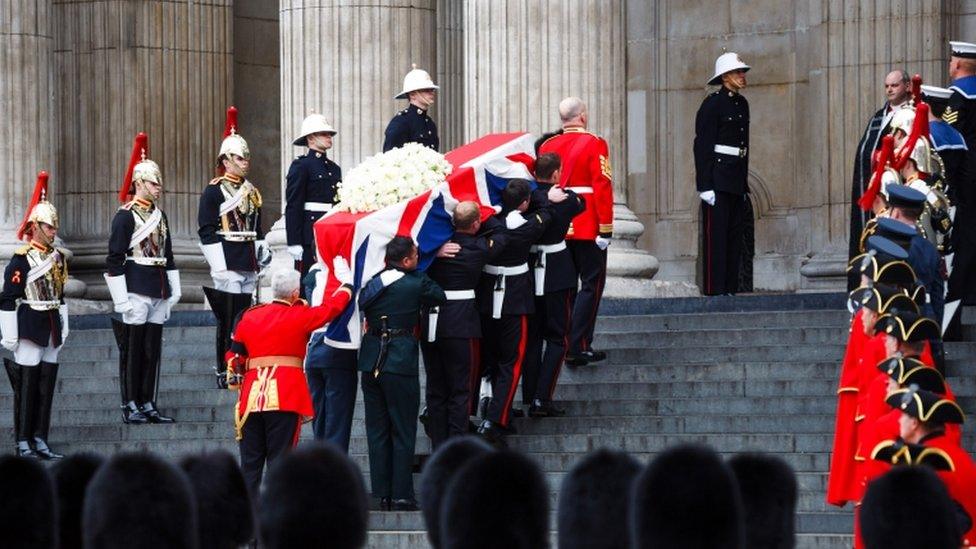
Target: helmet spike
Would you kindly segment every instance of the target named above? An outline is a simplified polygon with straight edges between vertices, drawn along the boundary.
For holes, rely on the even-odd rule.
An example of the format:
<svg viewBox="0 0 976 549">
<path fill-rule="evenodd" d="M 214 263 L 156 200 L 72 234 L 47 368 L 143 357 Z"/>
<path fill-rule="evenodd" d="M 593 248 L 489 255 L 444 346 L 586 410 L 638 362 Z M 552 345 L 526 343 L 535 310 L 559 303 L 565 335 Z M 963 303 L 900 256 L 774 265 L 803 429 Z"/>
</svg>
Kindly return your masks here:
<svg viewBox="0 0 976 549">
<path fill-rule="evenodd" d="M 47 199 L 46 195 L 49 176 L 47 171 L 40 171 L 37 176 L 30 203 L 27 208 L 22 222 L 20 225 L 16 234 L 18 240 L 23 240 L 24 236 L 31 236 L 32 230 L 30 219 L 31 213 L 37 204 Z"/>
</svg>

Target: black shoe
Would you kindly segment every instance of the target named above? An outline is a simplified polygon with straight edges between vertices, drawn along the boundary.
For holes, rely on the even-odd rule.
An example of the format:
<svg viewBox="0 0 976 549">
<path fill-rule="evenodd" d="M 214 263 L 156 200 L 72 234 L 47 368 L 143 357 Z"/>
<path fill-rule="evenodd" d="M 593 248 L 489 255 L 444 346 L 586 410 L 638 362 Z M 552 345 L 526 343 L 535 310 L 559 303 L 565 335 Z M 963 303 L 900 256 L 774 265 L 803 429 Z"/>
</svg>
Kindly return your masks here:
<svg viewBox="0 0 976 549">
<path fill-rule="evenodd" d="M 507 444 L 505 440 L 505 432 L 498 426 L 488 420 L 484 420 L 478 430 L 477 435 L 496 448 L 507 448 Z"/>
<path fill-rule="evenodd" d="M 369 506 L 370 510 L 375 511 L 391 511 L 391 498 L 387 497 L 377 498 L 371 497 Z"/>
<path fill-rule="evenodd" d="M 18 441 L 15 451 L 15 455 L 19 457 L 33 459 L 40 459 L 39 455 L 34 449 L 30 447 L 29 443 L 25 441 Z"/>
<path fill-rule="evenodd" d="M 564 359 L 564 363 L 568 366 L 586 366 L 589 362 L 589 356 L 585 353 L 568 353 Z"/>
<path fill-rule="evenodd" d="M 148 419 L 142 411 L 141 412 L 134 401 L 130 401 L 122 407 L 123 422 L 127 424 L 144 424 L 148 422 Z"/>
<path fill-rule="evenodd" d="M 515 418 L 521 418 L 525 417 L 525 413 L 524 409 L 515 407 L 513 406 L 511 409 L 511 416 Z"/>
<path fill-rule="evenodd" d="M 412 499 L 397 499 L 392 501 L 391 511 L 419 511 L 419 506 L 416 500 L 411 498 Z"/>
<path fill-rule="evenodd" d="M 530 417 L 557 417 L 566 415 L 564 410 L 554 407 L 550 401 L 543 401 L 540 399 L 535 399 L 530 407 L 528 412 Z"/>
<path fill-rule="evenodd" d="M 63 459 L 64 455 L 59 454 L 50 449 L 45 440 L 35 438 L 35 452 L 40 458 L 44 460 L 57 461 Z"/>
<path fill-rule="evenodd" d="M 430 420 L 430 416 L 426 405 L 419 414 L 418 419 L 424 430 L 424 431 L 428 438 L 433 438 L 431 435 Z"/>
<path fill-rule="evenodd" d="M 149 423 L 161 424 L 176 423 L 173 418 L 161 415 L 152 402 L 151 401 L 143 404 L 140 408 L 140 410 L 147 419 Z"/>
<path fill-rule="evenodd" d="M 607 353 L 603 351 L 593 350 L 588 350 L 583 352 L 588 358 L 589 363 L 599 362 L 605 360 L 607 357 Z"/>
</svg>

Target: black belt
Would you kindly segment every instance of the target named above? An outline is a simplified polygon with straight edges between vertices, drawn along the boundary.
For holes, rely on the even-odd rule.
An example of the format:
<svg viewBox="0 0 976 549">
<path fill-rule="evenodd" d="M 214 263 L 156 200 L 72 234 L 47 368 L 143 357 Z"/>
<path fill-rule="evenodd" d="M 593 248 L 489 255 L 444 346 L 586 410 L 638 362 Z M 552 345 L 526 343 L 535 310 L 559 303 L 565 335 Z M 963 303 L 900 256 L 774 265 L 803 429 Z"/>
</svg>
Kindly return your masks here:
<svg viewBox="0 0 976 549">
<path fill-rule="evenodd" d="M 415 333 L 415 328 L 403 329 L 386 329 L 370 327 L 368 328 L 366 334 L 378 337 L 382 337 L 385 335 L 388 337 L 413 337 Z"/>
</svg>

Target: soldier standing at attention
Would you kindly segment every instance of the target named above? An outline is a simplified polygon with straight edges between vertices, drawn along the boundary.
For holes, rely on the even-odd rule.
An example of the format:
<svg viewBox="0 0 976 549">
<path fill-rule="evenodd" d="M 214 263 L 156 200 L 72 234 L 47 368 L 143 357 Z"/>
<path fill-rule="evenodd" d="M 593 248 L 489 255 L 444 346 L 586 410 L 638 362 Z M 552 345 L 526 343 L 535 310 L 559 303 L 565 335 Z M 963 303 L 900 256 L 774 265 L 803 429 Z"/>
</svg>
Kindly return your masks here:
<svg viewBox="0 0 976 549">
<path fill-rule="evenodd" d="M 63 253 L 53 245 L 59 224 L 58 212 L 47 199 L 48 173 L 43 171 L 38 174 L 30 205 L 16 235 L 18 240 L 28 239 L 28 243 L 17 249 L 5 269 L 2 293 L 0 297 L 0 329 L 2 333 L 2 346 L 13 353 L 13 362 L 5 358 L 4 363 L 13 391 L 13 409 L 16 456 L 58 461 L 63 456 L 52 451 L 47 443 L 52 405 L 58 370 L 58 354 L 68 334 L 68 310 L 63 298 L 63 289 L 68 273 Z"/>
<path fill-rule="evenodd" d="M 303 279 L 316 260 L 313 226 L 315 222 L 331 209 L 335 201 L 337 187 L 341 180 L 341 168 L 325 154 L 333 145 L 333 139 L 337 132 L 321 114 L 312 113 L 303 120 L 299 137 L 292 142 L 296 146 L 308 146 L 308 152 L 296 158 L 291 164 L 287 176 L 285 212 L 286 232 L 288 251 L 295 261 L 295 268 L 300 272 Z"/>
<path fill-rule="evenodd" d="M 383 147 L 383 153 L 411 142 L 417 142 L 438 152 L 440 144 L 436 125 L 428 114 L 429 108 L 434 104 L 438 87 L 434 84 L 426 71 L 419 69 L 414 65 L 412 70 L 405 76 L 402 91 L 394 99 L 409 99 L 409 105 L 392 118 L 385 131 L 385 139 Z"/>
<path fill-rule="evenodd" d="M 418 323 L 421 307 L 442 305 L 446 298 L 443 290 L 424 273 L 416 271 L 419 258 L 417 246 L 409 236 L 396 236 L 387 244 L 385 254 L 386 269 L 374 276 L 360 291 L 359 304 L 367 327 L 363 335 L 358 362 L 365 407 L 365 414 L 372 496 L 380 501 L 381 510 L 409 511 L 418 509 L 413 487 L 412 470 L 420 396 L 419 376 Z"/>
<path fill-rule="evenodd" d="M 697 112 L 694 151 L 696 171 L 696 187 L 701 200 L 701 227 L 704 253 L 702 291 L 706 295 L 734 295 L 738 288 L 738 278 L 746 211 L 749 136 L 749 104 L 740 92 L 746 85 L 746 73 L 750 68 L 733 52 L 723 53 L 715 62 L 715 75 L 708 81 L 709 85 L 721 84 L 721 88 L 707 96 Z"/>
</svg>

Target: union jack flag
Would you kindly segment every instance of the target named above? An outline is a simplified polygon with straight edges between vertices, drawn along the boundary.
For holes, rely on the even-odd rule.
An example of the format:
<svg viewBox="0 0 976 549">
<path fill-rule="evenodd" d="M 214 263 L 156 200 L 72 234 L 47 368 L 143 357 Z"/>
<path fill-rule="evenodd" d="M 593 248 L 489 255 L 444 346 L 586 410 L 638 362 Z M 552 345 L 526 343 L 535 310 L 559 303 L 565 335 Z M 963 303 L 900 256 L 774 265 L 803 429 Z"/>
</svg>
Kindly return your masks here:
<svg viewBox="0 0 976 549">
<path fill-rule="evenodd" d="M 453 168 L 445 183 L 412 199 L 372 212 L 358 213 L 330 212 L 317 221 L 314 228 L 320 269 L 331 270 L 331 258 L 340 255 L 349 261 L 356 291 L 384 267 L 385 246 L 396 235 L 411 235 L 417 243 L 420 254 L 419 268 L 425 270 L 433 260 L 437 251 L 453 234 L 452 216 L 455 206 L 462 201 L 477 201 L 482 207 L 482 219 L 493 215 L 501 201 L 501 192 L 512 178 L 533 180 L 532 169 L 534 162 L 534 137 L 527 133 L 488 134 L 445 155 Z M 358 305 L 354 299 L 344 312 L 326 327 L 325 342 L 338 348 L 354 349 L 359 347 L 360 329 Z M 313 303 L 323 295 L 331 295 L 340 283 L 329 272 L 327 284 L 314 294 Z"/>
</svg>

